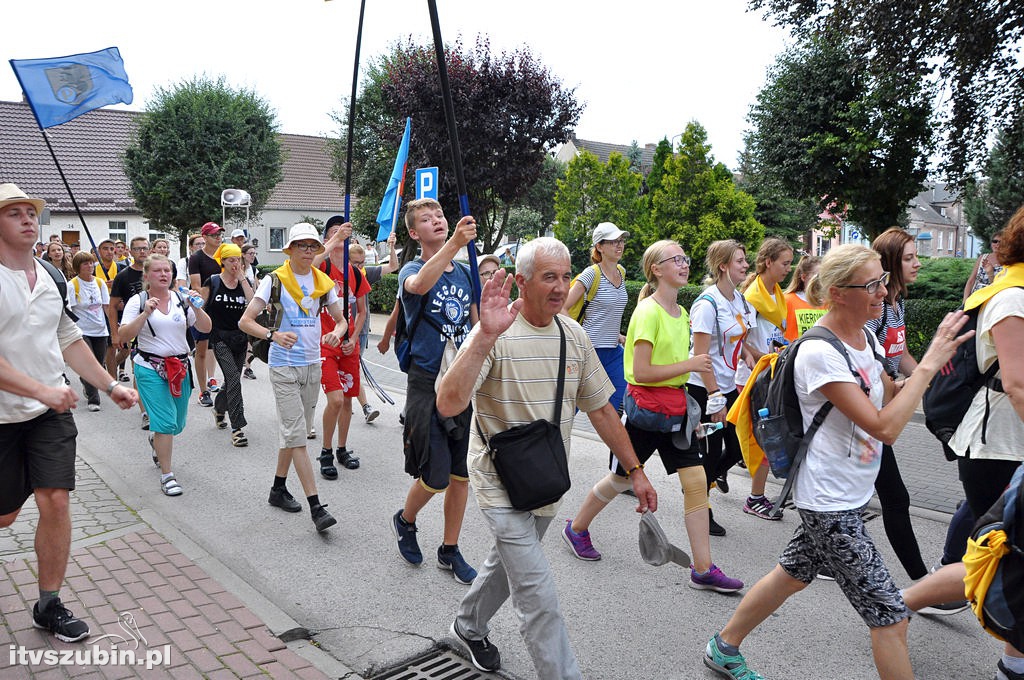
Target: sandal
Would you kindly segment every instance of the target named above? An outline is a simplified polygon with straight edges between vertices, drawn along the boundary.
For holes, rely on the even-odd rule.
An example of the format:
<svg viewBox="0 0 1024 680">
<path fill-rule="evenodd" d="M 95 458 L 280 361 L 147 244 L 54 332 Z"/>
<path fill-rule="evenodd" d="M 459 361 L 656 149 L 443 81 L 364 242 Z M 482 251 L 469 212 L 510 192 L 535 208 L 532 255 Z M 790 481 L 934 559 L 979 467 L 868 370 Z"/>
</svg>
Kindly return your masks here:
<svg viewBox="0 0 1024 680">
<path fill-rule="evenodd" d="M 148 436 L 148 441 L 152 451 L 152 459 L 155 466 L 159 467 L 159 460 L 155 449 L 154 440 L 155 435 L 151 432 Z"/>
<path fill-rule="evenodd" d="M 248 441 L 244 433 L 241 429 L 237 429 L 232 431 L 232 445 L 235 447 L 244 447 L 248 446 Z"/>
<path fill-rule="evenodd" d="M 183 490 L 179 483 L 176 480 L 172 473 L 167 479 L 161 482 L 161 487 L 164 494 L 168 496 L 178 496 L 182 494 Z"/>
<path fill-rule="evenodd" d="M 359 458 L 353 455 L 353 452 L 344 448 L 337 448 L 337 458 L 339 463 L 347 469 L 352 470 L 358 469 L 360 466 L 360 462 Z"/>
<path fill-rule="evenodd" d="M 226 421 L 226 414 L 222 412 L 217 412 L 215 409 L 213 413 L 214 417 L 216 426 L 219 429 L 226 429 L 228 425 Z"/>
<path fill-rule="evenodd" d="M 338 477 L 338 473 L 337 469 L 333 464 L 333 456 L 330 449 L 322 449 L 322 454 L 318 457 L 321 467 L 320 471 L 322 476 L 326 479 L 331 480 L 336 480 Z"/>
</svg>

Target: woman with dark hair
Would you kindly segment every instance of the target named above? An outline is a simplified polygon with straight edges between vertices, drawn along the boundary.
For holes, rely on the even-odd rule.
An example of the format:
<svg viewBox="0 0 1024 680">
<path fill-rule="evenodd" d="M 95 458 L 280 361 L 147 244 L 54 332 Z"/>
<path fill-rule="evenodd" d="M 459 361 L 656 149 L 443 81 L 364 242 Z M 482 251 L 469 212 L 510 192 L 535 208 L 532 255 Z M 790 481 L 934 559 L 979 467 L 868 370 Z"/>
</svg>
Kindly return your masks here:
<svg viewBox="0 0 1024 680">
<path fill-rule="evenodd" d="M 787 341 L 794 342 L 806 329 L 811 327 L 824 314 L 826 310 L 814 306 L 807 300 L 806 289 L 809 282 L 817 273 L 821 260 L 819 256 L 804 255 L 796 266 L 788 286 L 784 291 L 787 307 L 787 321 L 784 335 Z"/>
<path fill-rule="evenodd" d="M 871 318 L 864 327 L 873 334 L 884 351 L 886 372 L 895 382 L 912 374 L 918 363 L 906 347 L 905 300 L 908 285 L 916 280 L 921 264 L 917 256 L 915 238 L 902 228 L 892 227 L 877 237 L 872 244 L 872 249 L 880 255 L 882 269 L 890 274 L 880 318 Z M 909 493 L 901 476 L 892 445 L 884 444 L 882 448 L 881 463 L 875 483 L 875 489 L 882 507 L 882 518 L 886 534 L 898 558 L 911 579 L 920 579 L 927 573 L 909 515 L 910 501 Z"/>
<path fill-rule="evenodd" d="M 71 263 L 71 258 L 65 250 L 62 243 L 58 241 L 51 241 L 47 246 L 41 259 L 45 260 L 50 263 L 60 271 L 66 280 L 70 280 L 76 276 Z"/>
</svg>

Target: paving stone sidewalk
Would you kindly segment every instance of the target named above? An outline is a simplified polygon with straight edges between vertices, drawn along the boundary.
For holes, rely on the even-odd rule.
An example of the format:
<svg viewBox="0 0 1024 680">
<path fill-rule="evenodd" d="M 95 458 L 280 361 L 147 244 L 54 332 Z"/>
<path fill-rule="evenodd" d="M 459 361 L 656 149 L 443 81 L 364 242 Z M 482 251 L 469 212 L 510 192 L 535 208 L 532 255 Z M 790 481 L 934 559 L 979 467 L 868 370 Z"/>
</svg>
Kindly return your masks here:
<svg viewBox="0 0 1024 680">
<path fill-rule="evenodd" d="M 4 680 L 20 678 L 298 678 L 316 680 L 329 677 L 274 635 L 250 609 L 126 506 L 82 459 L 78 459 L 78 489 L 72 493 L 73 544 L 66 580 L 61 592 L 63 603 L 90 624 L 91 638 L 79 643 L 64 643 L 32 626 L 31 608 L 38 598 L 37 572 L 32 544 L 38 514 L 31 498 L 12 528 L 0 529 L 0 675 Z M 113 649 L 133 651 L 138 665 L 96 663 Z M 61 663 L 60 651 L 72 652 L 69 665 Z M 292 644 L 300 649 L 310 644 L 302 640 Z"/>
</svg>

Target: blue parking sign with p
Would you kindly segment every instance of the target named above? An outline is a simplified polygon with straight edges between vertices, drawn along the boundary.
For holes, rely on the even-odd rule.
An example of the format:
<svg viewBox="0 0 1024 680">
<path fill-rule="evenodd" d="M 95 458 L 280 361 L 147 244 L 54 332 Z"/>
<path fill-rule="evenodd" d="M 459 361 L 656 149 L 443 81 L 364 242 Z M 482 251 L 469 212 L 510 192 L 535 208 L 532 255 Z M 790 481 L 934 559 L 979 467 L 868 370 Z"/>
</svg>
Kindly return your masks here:
<svg viewBox="0 0 1024 680">
<path fill-rule="evenodd" d="M 427 198 L 437 200 L 437 193 L 438 167 L 419 168 L 415 172 L 416 194 L 416 199 Z"/>
</svg>

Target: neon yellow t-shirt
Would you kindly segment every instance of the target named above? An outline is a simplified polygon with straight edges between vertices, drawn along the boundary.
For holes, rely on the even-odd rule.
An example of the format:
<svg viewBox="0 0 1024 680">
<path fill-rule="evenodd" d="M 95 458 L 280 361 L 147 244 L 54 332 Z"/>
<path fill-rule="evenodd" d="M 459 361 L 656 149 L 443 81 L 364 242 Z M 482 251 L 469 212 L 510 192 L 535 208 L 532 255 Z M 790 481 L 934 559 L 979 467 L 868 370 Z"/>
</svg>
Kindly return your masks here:
<svg viewBox="0 0 1024 680">
<path fill-rule="evenodd" d="M 624 352 L 624 367 L 625 377 L 628 383 L 638 385 L 679 387 L 685 384 L 689 374 L 684 374 L 656 383 L 640 383 L 635 379 L 633 371 L 633 357 L 635 342 L 646 341 L 653 345 L 651 360 L 652 365 L 666 365 L 688 360 L 690 356 L 690 340 L 689 317 L 685 309 L 679 306 L 680 316 L 676 319 L 663 309 L 651 296 L 638 303 L 630 320 Z"/>
</svg>

